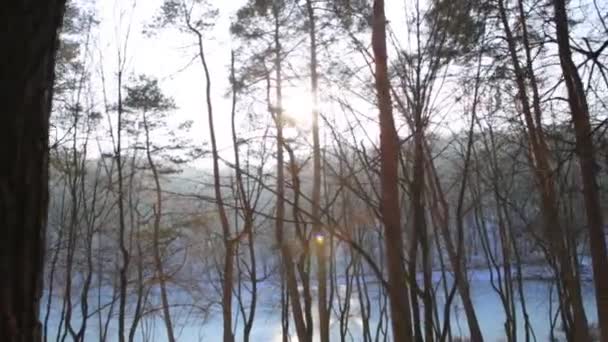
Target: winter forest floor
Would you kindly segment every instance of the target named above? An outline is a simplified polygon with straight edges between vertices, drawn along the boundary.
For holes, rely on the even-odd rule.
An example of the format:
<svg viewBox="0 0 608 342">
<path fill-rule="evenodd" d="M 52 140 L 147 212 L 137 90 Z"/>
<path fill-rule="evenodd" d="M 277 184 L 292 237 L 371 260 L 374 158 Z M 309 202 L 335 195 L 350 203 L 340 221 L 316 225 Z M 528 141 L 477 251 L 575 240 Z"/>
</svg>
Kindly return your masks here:
<svg viewBox="0 0 608 342">
<path fill-rule="evenodd" d="M 522 267 L 527 308 L 533 331 L 532 341 L 550 341 L 550 321 L 555 318 L 558 303 L 554 285 L 547 277 L 547 269 L 540 265 Z M 485 340 L 490 341 L 504 341 L 504 332 L 505 316 L 500 297 L 495 290 L 496 282 L 496 273 L 491 273 L 487 268 L 469 271 L 471 290 L 475 307 Z M 277 280 L 267 280 L 259 285 L 258 306 L 250 340 L 276 342 L 282 341 L 282 334 L 280 304 L 280 289 Z M 196 316 L 186 310 L 174 317 L 178 341 L 188 342 L 203 341 L 221 341 L 222 327 L 221 310 L 218 305 L 211 309 L 207 317 Z M 359 300 L 355 288 L 350 301 L 350 315 L 345 339 L 341 339 L 339 313 L 334 311 L 331 318 L 331 340 L 363 341 L 362 335 L 363 323 L 360 316 Z M 136 336 L 135 341 L 158 342 L 167 341 L 166 334 L 160 315 L 149 315 L 140 322 L 141 326 Z M 381 301 L 386 301 L 386 296 L 381 294 L 377 282 L 372 282 L 373 276 L 369 276 L 368 289 L 370 293 L 372 316 L 369 322 L 373 337 L 377 328 Z M 467 336 L 468 327 L 457 295 L 451 311 L 451 326 L 453 337 Z M 596 321 L 595 300 L 593 286 L 588 278 L 582 282 L 584 304 L 590 325 Z M 441 275 L 438 271 L 433 273 L 433 280 L 437 289 L 437 300 L 439 311 L 443 310 L 445 298 L 441 289 Z M 524 340 L 524 318 L 518 305 L 517 328 L 518 340 Z M 235 337 L 237 341 L 242 340 L 243 329 L 242 318 L 238 312 L 235 318 Z M 99 324 L 91 323 L 87 333 L 92 339 L 99 335 Z M 116 321 L 111 321 L 107 333 L 110 341 L 114 341 L 111 336 L 116 336 Z M 52 317 L 49 325 L 49 337 L 53 335 L 57 323 Z M 346 285 L 338 279 L 337 288 L 343 298 Z M 390 333 L 379 332 L 380 341 L 391 341 Z M 559 341 L 563 335 L 556 320 L 555 336 Z M 181 299 L 174 295 L 170 300 L 178 308 Z M 293 341 L 297 339 L 293 330 L 293 322 L 289 322 Z M 334 308 L 338 307 L 338 297 L 337 293 L 334 297 Z M 313 318 L 316 322 L 317 307 L 313 307 Z M 91 300 L 97 300 L 97 294 L 93 294 Z M 239 308 L 236 299 L 232 307 Z M 520 300 L 516 295 L 516 306 Z M 53 317 L 60 317 L 57 311 Z M 418 280 L 422 286 L 420 275 Z M 61 310 L 55 306 L 53 310 Z M 103 315 L 107 315 L 107 307 Z M 318 341 L 318 335 L 313 341 Z M 317 291 L 313 288 L 313 295 Z M 80 317 L 73 320 L 79 321 Z"/>
</svg>

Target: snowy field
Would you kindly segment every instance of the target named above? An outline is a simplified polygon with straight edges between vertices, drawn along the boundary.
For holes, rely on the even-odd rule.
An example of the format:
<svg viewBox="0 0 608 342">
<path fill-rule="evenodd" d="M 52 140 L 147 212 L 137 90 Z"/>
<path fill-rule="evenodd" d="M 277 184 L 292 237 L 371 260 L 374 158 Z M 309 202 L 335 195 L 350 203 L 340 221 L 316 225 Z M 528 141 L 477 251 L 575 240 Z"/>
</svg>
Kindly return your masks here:
<svg viewBox="0 0 608 342">
<path fill-rule="evenodd" d="M 504 341 L 504 325 L 505 317 L 500 299 L 492 286 L 490 274 L 487 270 L 470 271 L 471 290 L 476 311 L 485 340 L 490 341 Z M 548 281 L 528 279 L 524 281 L 526 303 L 536 341 L 549 341 L 550 316 L 555 314 L 557 304 L 555 291 Z M 282 341 L 281 331 L 280 292 L 275 284 L 268 282 L 260 284 L 258 305 L 250 341 Z M 209 341 L 221 341 L 222 333 L 221 313 L 217 305 L 207 317 L 187 313 L 183 310 L 174 310 L 173 314 L 178 341 L 188 342 Z M 140 322 L 135 341 L 166 342 L 165 329 L 159 315 L 149 315 Z M 351 307 L 349 323 L 349 333 L 346 341 L 362 341 L 362 324 L 357 293 L 351 295 Z M 452 330 L 453 336 L 467 336 L 469 330 L 457 295 L 451 309 Z M 583 295 L 589 323 L 594 323 L 596 319 L 593 288 L 591 282 L 585 281 L 583 285 Z M 378 322 L 379 290 L 377 284 L 368 284 L 372 308 L 372 316 L 369 323 L 373 333 Z M 86 340 L 99 340 L 99 321 L 96 315 L 89 317 Z M 60 316 L 55 304 L 49 323 L 49 340 L 54 340 L 56 333 L 56 325 Z M 331 323 L 332 341 L 340 341 L 339 319 L 334 311 Z M 235 317 L 235 332 L 237 341 L 242 340 L 242 317 L 238 313 Z M 524 322 L 522 314 L 518 311 L 517 323 L 518 339 L 524 341 Z M 116 341 L 116 321 L 112 321 L 108 329 L 108 341 Z M 530 276 L 537 276 L 545 270 L 529 267 L 524 272 Z M 442 290 L 437 290 L 439 310 L 442 310 L 444 301 Z M 180 298 L 171 298 L 172 304 L 181 303 Z M 238 310 L 236 299 L 233 305 L 234 311 Z M 344 285 L 339 283 L 338 287 L 343 293 Z M 440 274 L 436 271 L 435 281 L 439 280 Z M 80 318 L 74 318 L 74 323 L 79 324 Z M 317 314 L 317 308 L 313 307 L 313 314 Z M 289 329 L 295 330 L 292 322 Z M 520 310 L 519 303 L 516 299 L 516 304 Z M 151 292 L 151 298 L 157 295 Z M 130 320 L 126 325 L 128 330 Z M 291 340 L 296 341 L 295 335 Z M 93 300 L 97 300 L 97 294 Z"/>
</svg>

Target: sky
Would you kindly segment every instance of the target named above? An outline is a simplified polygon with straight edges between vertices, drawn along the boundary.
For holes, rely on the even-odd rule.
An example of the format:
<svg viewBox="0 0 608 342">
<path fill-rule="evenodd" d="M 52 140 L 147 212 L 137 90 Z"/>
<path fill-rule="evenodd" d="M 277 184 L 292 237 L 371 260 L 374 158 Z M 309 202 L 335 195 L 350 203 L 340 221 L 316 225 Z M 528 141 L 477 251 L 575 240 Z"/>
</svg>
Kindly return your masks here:
<svg viewBox="0 0 608 342">
<path fill-rule="evenodd" d="M 175 126 L 185 120 L 193 120 L 193 126 L 190 132 L 184 134 L 199 146 L 208 141 L 209 134 L 206 111 L 204 73 L 196 54 L 195 37 L 169 28 L 157 30 L 155 36 L 148 36 L 142 33 L 159 12 L 164 0 L 96 0 L 96 12 L 100 23 L 96 31 L 98 37 L 95 44 L 96 55 L 102 56 L 101 60 L 108 85 L 116 74 L 118 45 L 124 46 L 128 31 L 126 73 L 127 77 L 142 74 L 152 75 L 158 79 L 161 87 L 166 94 L 174 98 L 178 108 L 172 116 L 171 123 Z M 214 109 L 214 119 L 218 146 L 226 159 L 232 159 L 231 135 L 225 133 L 230 132 L 230 118 L 231 100 L 225 96 L 230 87 L 228 80 L 231 49 L 237 45 L 231 38 L 229 31 L 230 24 L 237 10 L 245 4 L 246 0 L 208 0 L 219 12 L 214 28 L 205 36 L 205 48 L 212 81 L 212 98 Z M 302 126 L 310 125 L 311 97 L 308 92 L 308 80 L 304 79 L 301 84 L 287 91 L 284 107 Z M 405 0 L 387 1 L 387 16 L 393 27 L 403 21 Z M 372 139 L 377 137 L 378 125 L 370 125 L 368 133 Z M 115 94 L 115 88 L 107 93 Z M 375 117 L 375 112 L 366 114 Z M 202 167 L 208 161 L 201 161 Z M 361 72 L 368 72 L 366 68 Z"/>
<path fill-rule="evenodd" d="M 126 32 L 129 32 L 126 69 L 127 75 L 148 74 L 159 79 L 161 87 L 166 94 L 174 98 L 178 108 L 173 115 L 172 121 L 175 125 L 185 120 L 192 120 L 194 124 L 190 132 L 185 134 L 200 146 L 208 140 L 209 135 L 205 102 L 205 88 L 203 71 L 196 55 L 195 41 L 193 36 L 170 29 L 159 29 L 156 35 L 150 37 L 141 33 L 159 12 L 163 0 L 75 0 L 93 2 L 100 23 L 96 30 L 95 55 L 101 56 L 106 78 L 110 84 L 117 69 L 117 43 L 124 44 Z M 214 119 L 219 149 L 225 152 L 226 159 L 231 159 L 231 135 L 224 132 L 230 132 L 230 99 L 224 96 L 228 91 L 230 86 L 228 80 L 231 49 L 238 45 L 232 41 L 229 31 L 230 24 L 237 10 L 245 4 L 246 0 L 208 0 L 219 12 L 214 27 L 205 38 L 205 46 L 212 82 L 212 96 L 215 115 Z M 311 101 L 307 90 L 308 80 L 304 79 L 302 84 L 288 92 L 284 108 L 304 124 L 309 124 Z M 405 7 L 413 2 L 405 0 L 386 0 L 386 11 L 390 24 L 402 45 L 406 40 L 406 35 L 400 24 L 404 21 Z M 442 124 L 437 126 L 445 132 L 454 132 L 466 126 L 459 110 L 450 110 L 455 117 L 449 118 L 445 117 L 440 113 L 434 116 L 432 120 L 444 120 Z M 377 127 L 369 126 L 369 136 L 377 137 Z M 444 89 L 442 96 L 446 98 L 453 96 L 449 89 Z M 368 115 L 374 118 L 376 113 L 372 110 Z M 111 95 L 117 93 L 110 90 Z"/>
<path fill-rule="evenodd" d="M 176 123 L 187 120 L 193 120 L 194 124 L 189 135 L 197 144 L 207 140 L 208 135 L 204 77 L 203 70 L 196 56 L 193 37 L 168 28 L 158 30 L 154 36 L 148 37 L 142 32 L 159 12 L 163 0 L 97 0 L 97 13 L 100 23 L 98 29 L 98 38 L 95 49 L 101 54 L 104 71 L 109 84 L 112 76 L 117 74 L 117 42 L 124 43 L 128 31 L 126 72 L 127 77 L 142 74 L 155 76 L 165 94 L 174 98 L 178 108 L 172 116 L 171 123 Z M 212 80 L 212 95 L 216 119 L 215 126 L 219 132 L 230 131 L 230 101 L 223 96 L 229 86 L 228 77 L 230 54 L 232 44 L 229 32 L 230 18 L 245 1 L 240 0 L 211 1 L 220 10 L 215 26 L 204 43 Z M 230 148 L 230 134 L 218 134 L 218 142 L 221 149 Z"/>
</svg>

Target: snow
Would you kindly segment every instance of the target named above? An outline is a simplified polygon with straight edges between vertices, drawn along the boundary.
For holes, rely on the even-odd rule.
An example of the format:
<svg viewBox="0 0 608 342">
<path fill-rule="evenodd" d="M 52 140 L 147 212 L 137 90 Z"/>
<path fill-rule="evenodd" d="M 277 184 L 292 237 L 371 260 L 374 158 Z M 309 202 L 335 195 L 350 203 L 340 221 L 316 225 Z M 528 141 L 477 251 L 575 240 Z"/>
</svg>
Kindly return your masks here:
<svg viewBox="0 0 608 342">
<path fill-rule="evenodd" d="M 526 304 L 534 334 L 538 341 L 549 341 L 550 315 L 554 314 L 557 306 L 555 289 L 551 290 L 551 282 L 542 279 L 550 274 L 542 266 L 528 266 L 523 270 L 525 275 L 529 275 L 524 282 Z M 500 341 L 505 339 L 504 329 L 505 317 L 500 299 L 492 286 L 490 272 L 486 269 L 469 270 L 471 292 L 476 312 L 484 337 L 488 341 Z M 282 341 L 281 331 L 280 292 L 275 282 L 269 280 L 259 286 L 259 300 L 250 341 Z M 180 342 L 221 341 L 222 325 L 220 308 L 216 306 L 208 318 L 193 314 L 187 315 L 185 310 L 174 310 L 176 333 Z M 166 341 L 165 329 L 160 316 L 156 315 L 143 320 L 140 326 L 140 331 L 147 331 L 148 338 L 144 338 L 143 332 L 138 332 L 136 341 Z M 349 322 L 350 335 L 353 341 L 362 341 L 361 335 L 363 323 L 359 314 L 359 302 L 356 292 L 351 297 L 351 316 Z M 456 294 L 451 313 L 453 335 L 468 336 L 468 328 L 462 307 Z M 592 284 L 585 280 L 582 285 L 584 300 L 588 320 L 591 324 L 596 321 L 595 300 Z M 377 297 L 379 293 L 378 284 L 368 283 L 372 305 L 372 314 L 370 326 L 374 332 L 377 323 L 378 309 Z M 233 306 L 235 312 L 236 340 L 242 340 L 242 318 L 238 309 L 238 303 L 235 299 Z M 516 298 L 517 314 L 517 329 L 518 339 L 524 339 L 524 322 L 518 298 Z M 98 339 L 98 325 L 96 316 L 89 319 L 87 335 L 91 340 Z M 339 329 L 339 319 L 334 312 L 331 322 L 332 340 L 340 340 Z M 49 329 L 49 335 L 54 337 L 60 308 L 54 308 Z M 117 325 L 115 319 L 111 324 L 108 333 L 110 341 L 117 341 L 116 333 Z M 442 290 L 438 289 L 437 296 L 439 310 L 443 309 L 444 300 Z M 441 272 L 433 272 L 433 280 L 436 285 L 441 278 Z M 180 303 L 180 298 L 173 297 L 169 300 L 173 303 Z M 313 319 L 316 320 L 317 308 L 313 306 Z M 294 332 L 294 324 L 290 322 L 290 331 Z M 344 292 L 344 283 L 337 287 Z M 541 274 L 543 277 L 531 277 Z M 297 341 L 294 335 L 291 341 Z M 74 321 L 79 324 L 79 317 Z M 556 333 L 560 332 L 558 327 Z"/>
</svg>

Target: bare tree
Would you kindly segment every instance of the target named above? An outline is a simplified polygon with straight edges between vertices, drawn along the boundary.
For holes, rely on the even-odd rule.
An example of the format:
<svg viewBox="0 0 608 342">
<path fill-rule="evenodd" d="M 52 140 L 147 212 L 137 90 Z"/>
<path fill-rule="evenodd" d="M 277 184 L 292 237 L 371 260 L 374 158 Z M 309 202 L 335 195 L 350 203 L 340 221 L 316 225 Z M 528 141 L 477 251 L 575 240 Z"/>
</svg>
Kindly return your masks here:
<svg viewBox="0 0 608 342">
<path fill-rule="evenodd" d="M 573 60 L 570 45 L 569 27 L 566 2 L 562 0 L 553 0 L 555 16 L 556 33 L 559 50 L 559 58 L 568 94 L 568 100 L 576 137 L 576 152 L 578 156 L 581 174 L 591 250 L 598 317 L 602 341 L 608 341 L 608 280 L 600 274 L 608 268 L 608 260 L 602 214 L 597 183 L 597 167 L 595 157 L 595 149 L 586 94 L 577 68 Z"/>
</svg>

